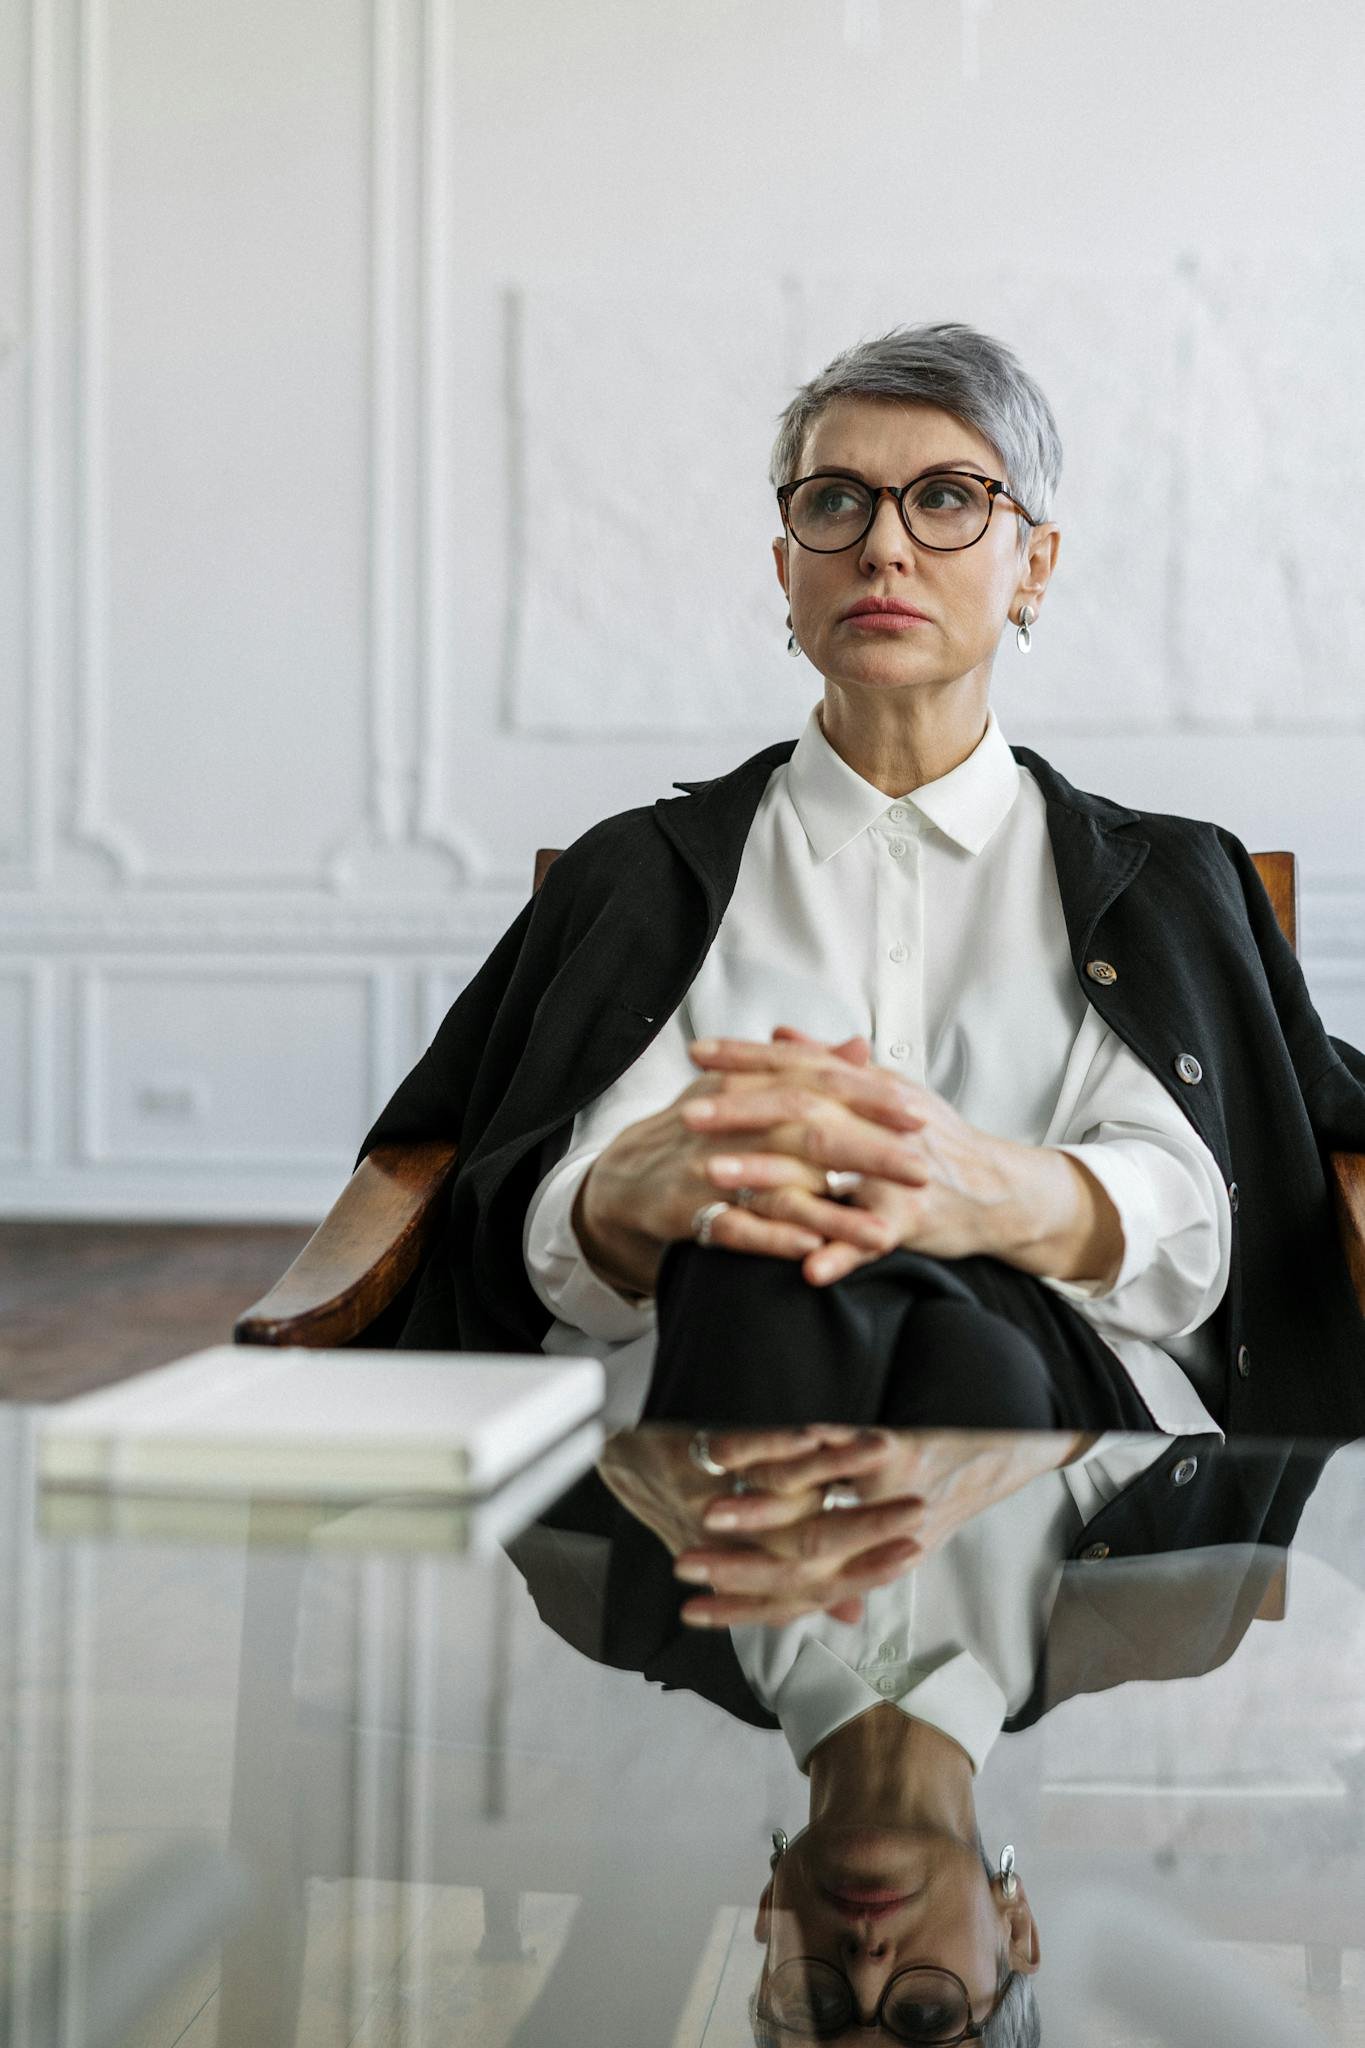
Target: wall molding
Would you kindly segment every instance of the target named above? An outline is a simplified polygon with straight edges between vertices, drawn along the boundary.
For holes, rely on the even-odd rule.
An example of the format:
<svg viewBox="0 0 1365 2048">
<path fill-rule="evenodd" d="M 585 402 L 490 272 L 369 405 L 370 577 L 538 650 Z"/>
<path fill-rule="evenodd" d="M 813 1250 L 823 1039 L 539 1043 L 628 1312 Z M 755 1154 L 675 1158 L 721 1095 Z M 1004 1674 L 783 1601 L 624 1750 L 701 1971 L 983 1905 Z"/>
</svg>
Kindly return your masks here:
<svg viewBox="0 0 1365 2048">
<path fill-rule="evenodd" d="M 359 953 L 402 956 L 439 953 L 457 960 L 481 960 L 525 905 L 524 890 L 426 904 L 371 898 L 300 905 L 276 901 L 246 905 L 198 899 L 93 898 L 0 900 L 0 954 L 21 950 L 43 955 L 74 956 L 104 951 L 158 954 L 165 950 L 201 957 L 224 953 L 324 952 L 342 957 Z"/>
<path fill-rule="evenodd" d="M 108 1042 L 107 994 L 111 983 L 223 980 L 237 987 L 248 981 L 273 981 L 282 985 L 331 982 L 348 983 L 364 991 L 366 1020 L 365 1068 L 370 1105 L 381 1108 L 383 1080 L 396 1064 L 396 1003 L 372 963 L 338 957 L 304 962 L 269 959 L 205 959 L 191 960 L 82 963 L 75 976 L 76 1055 L 77 1091 L 74 1158 L 86 1167 L 193 1175 L 205 1170 L 233 1173 L 262 1170 L 318 1175 L 334 1169 L 346 1150 L 320 1152 L 255 1145 L 247 1152 L 199 1147 L 143 1153 L 118 1152 L 110 1139 L 105 1085 Z"/>
<path fill-rule="evenodd" d="M 0 1166 L 31 1170 L 45 1168 L 55 1157 L 55 1009 L 52 964 L 38 958 L 7 957 L 0 969 L 0 983 L 9 982 L 21 988 L 23 1007 L 23 1047 L 6 1046 L 3 1050 L 7 1060 L 22 1059 L 23 1140 L 18 1146 L 0 1144 Z"/>
</svg>

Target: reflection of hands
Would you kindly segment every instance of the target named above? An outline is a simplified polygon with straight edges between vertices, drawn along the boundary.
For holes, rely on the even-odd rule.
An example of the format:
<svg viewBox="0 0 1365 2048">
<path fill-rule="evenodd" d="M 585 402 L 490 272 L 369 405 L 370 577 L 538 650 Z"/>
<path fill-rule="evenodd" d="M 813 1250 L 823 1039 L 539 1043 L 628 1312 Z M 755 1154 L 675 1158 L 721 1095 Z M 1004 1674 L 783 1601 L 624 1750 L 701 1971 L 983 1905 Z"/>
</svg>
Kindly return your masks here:
<svg viewBox="0 0 1365 2048">
<path fill-rule="evenodd" d="M 650 1424 L 610 1436 L 597 1466 L 612 1493 L 675 1555 L 718 1557 L 728 1562 L 765 1562 L 771 1575 L 761 1598 L 687 1602 L 682 1618 L 701 1626 L 744 1620 L 783 1622 L 822 1609 L 841 1621 L 860 1618 L 862 1593 L 899 1576 L 919 1551 L 909 1532 L 919 1501 L 888 1497 L 864 1508 L 822 1512 L 825 1480 L 811 1475 L 827 1469 L 829 1476 L 869 1474 L 886 1455 L 880 1432 L 861 1432 L 849 1425 L 813 1425 L 807 1428 L 735 1429 L 709 1432 L 711 1455 L 735 1476 L 800 1470 L 802 1478 L 784 1487 L 782 1520 L 718 1545 L 709 1511 L 722 1504 L 746 1505 L 749 1497 L 730 1494 L 728 1480 L 709 1476 L 695 1465 L 687 1448 L 694 1432 L 689 1426 Z M 710 1567 L 699 1575 L 704 1584 L 712 1579 Z"/>
<path fill-rule="evenodd" d="M 729 1431 L 711 1436 L 712 1453 L 730 1469 L 742 1473 L 754 1492 L 717 1497 L 701 1511 L 707 1540 L 677 1556 L 676 1575 L 713 1588 L 710 1597 L 690 1600 L 682 1618 L 701 1625 L 783 1622 L 818 1605 L 835 1612 L 825 1599 L 793 1606 L 792 1595 L 828 1571 L 827 1551 L 853 1540 L 885 1539 L 891 1527 L 875 1519 L 891 1507 L 898 1511 L 897 1533 L 908 1546 L 903 1564 L 850 1591 L 885 1583 L 938 1549 L 962 1525 L 1043 1474 L 1079 1457 L 1096 1440 L 1091 1434 L 869 1429 L 850 1434 L 849 1442 L 788 1443 L 776 1458 L 766 1446 L 783 1432 Z M 851 1480 L 867 1506 L 819 1513 L 819 1502 L 827 1483 Z M 862 1603 L 849 1601 L 836 1618 L 857 1620 Z M 712 1531 L 724 1531 L 730 1542 L 710 1541 Z"/>
</svg>

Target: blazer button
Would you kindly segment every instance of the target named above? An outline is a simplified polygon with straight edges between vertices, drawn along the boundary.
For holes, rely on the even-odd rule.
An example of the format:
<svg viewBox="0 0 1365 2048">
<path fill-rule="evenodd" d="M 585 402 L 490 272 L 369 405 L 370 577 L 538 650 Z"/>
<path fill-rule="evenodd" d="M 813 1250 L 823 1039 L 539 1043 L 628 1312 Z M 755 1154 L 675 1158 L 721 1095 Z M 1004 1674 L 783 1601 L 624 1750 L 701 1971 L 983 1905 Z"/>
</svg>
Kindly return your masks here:
<svg viewBox="0 0 1365 2048">
<path fill-rule="evenodd" d="M 1086 964 L 1086 973 L 1093 981 L 1104 986 L 1111 986 L 1117 979 L 1117 971 L 1110 962 L 1096 958 Z"/>
<path fill-rule="evenodd" d="M 1194 1085 L 1201 1081 L 1203 1072 L 1200 1062 L 1190 1053 L 1181 1053 L 1174 1061 L 1175 1070 L 1179 1078 L 1187 1084 Z"/>
<path fill-rule="evenodd" d="M 1198 1472 L 1198 1460 L 1190 1456 L 1181 1460 L 1173 1467 L 1170 1475 L 1172 1483 L 1177 1486 L 1183 1486 L 1189 1483 Z"/>
<path fill-rule="evenodd" d="M 1080 1553 L 1080 1557 L 1086 1561 L 1102 1561 L 1110 1556 L 1110 1548 L 1108 1544 L 1103 1542 L 1095 1542 L 1085 1547 Z"/>
<path fill-rule="evenodd" d="M 1236 1358 L 1236 1367 L 1239 1375 L 1244 1381 L 1250 1377 L 1251 1369 L 1251 1357 L 1248 1347 L 1244 1344 L 1239 1347 Z"/>
<path fill-rule="evenodd" d="M 1228 1194 L 1231 1210 L 1235 1213 L 1239 1206 L 1240 1197 L 1238 1184 L 1234 1181 L 1228 1184 Z"/>
</svg>

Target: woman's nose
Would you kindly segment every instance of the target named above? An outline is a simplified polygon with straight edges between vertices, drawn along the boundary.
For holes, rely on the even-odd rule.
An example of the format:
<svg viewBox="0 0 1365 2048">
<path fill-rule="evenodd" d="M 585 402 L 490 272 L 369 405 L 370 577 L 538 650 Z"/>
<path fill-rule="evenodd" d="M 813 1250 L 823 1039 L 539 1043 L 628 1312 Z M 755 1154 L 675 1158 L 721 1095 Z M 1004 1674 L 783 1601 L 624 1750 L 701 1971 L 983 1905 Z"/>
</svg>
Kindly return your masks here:
<svg viewBox="0 0 1365 2048">
<path fill-rule="evenodd" d="M 852 1963 L 864 1959 L 875 1961 L 882 1959 L 888 1952 L 888 1943 L 886 1937 L 870 1929 L 866 1937 L 851 1929 L 842 1935 L 840 1946 L 847 1960 Z"/>
<path fill-rule="evenodd" d="M 898 505 L 890 495 L 884 495 L 879 502 L 871 524 L 862 542 L 862 559 L 870 565 L 909 555 L 912 550 L 912 542 L 903 522 Z"/>
</svg>

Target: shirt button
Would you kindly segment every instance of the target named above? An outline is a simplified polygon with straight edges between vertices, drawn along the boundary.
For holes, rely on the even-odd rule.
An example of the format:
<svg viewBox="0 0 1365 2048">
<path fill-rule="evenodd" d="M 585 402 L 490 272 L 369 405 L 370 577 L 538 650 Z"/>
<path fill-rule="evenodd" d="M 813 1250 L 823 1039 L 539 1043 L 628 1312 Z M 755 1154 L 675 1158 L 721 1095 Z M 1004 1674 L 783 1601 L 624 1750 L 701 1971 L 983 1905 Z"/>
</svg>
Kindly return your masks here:
<svg viewBox="0 0 1365 2048">
<path fill-rule="evenodd" d="M 1180 1053 L 1174 1061 L 1175 1071 L 1180 1079 L 1187 1084 L 1194 1085 L 1201 1081 L 1203 1071 L 1200 1062 L 1191 1053 Z"/>
<path fill-rule="evenodd" d="M 890 1057 L 901 1062 L 910 1056 L 910 1047 L 905 1041 L 896 1041 L 889 1046 Z"/>
<path fill-rule="evenodd" d="M 877 1681 L 877 1690 L 886 1695 L 894 1694 L 897 1690 L 896 1681 L 889 1677 L 883 1677 Z"/>
<path fill-rule="evenodd" d="M 1088 1561 L 1102 1561 L 1110 1556 L 1110 1548 L 1108 1544 L 1103 1542 L 1095 1542 L 1085 1547 L 1080 1554 L 1082 1559 Z"/>
<path fill-rule="evenodd" d="M 1250 1378 L 1251 1368 L 1251 1359 L 1249 1348 L 1244 1344 L 1239 1347 L 1236 1358 L 1236 1368 L 1240 1377 L 1244 1380 Z"/>
<path fill-rule="evenodd" d="M 1183 1486 L 1189 1483 L 1198 1472 L 1198 1460 L 1190 1456 L 1179 1461 L 1173 1468 L 1170 1475 L 1172 1483 L 1177 1486 Z"/>
<path fill-rule="evenodd" d="M 1239 1206 L 1240 1194 L 1238 1184 L 1234 1181 L 1228 1184 L 1228 1194 L 1231 1210 L 1235 1213 Z"/>
<path fill-rule="evenodd" d="M 882 1643 L 879 1647 L 879 1656 L 889 1660 L 894 1659 L 898 1654 L 898 1647 L 895 1643 L 887 1641 Z"/>
<path fill-rule="evenodd" d="M 898 942 L 889 949 L 889 957 L 891 961 L 897 964 L 903 963 L 909 958 L 908 949 L 902 942 Z"/>
<path fill-rule="evenodd" d="M 888 841 L 888 851 L 893 858 L 902 858 L 906 852 L 906 844 L 904 840 L 896 838 Z"/>
<path fill-rule="evenodd" d="M 907 815 L 905 808 L 900 805 L 893 805 L 887 813 L 889 820 L 898 823 L 903 822 Z"/>
<path fill-rule="evenodd" d="M 1106 986 L 1112 985 L 1117 979 L 1117 971 L 1109 962 L 1095 958 L 1086 964 L 1086 974 L 1096 983 Z"/>
</svg>

